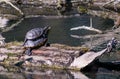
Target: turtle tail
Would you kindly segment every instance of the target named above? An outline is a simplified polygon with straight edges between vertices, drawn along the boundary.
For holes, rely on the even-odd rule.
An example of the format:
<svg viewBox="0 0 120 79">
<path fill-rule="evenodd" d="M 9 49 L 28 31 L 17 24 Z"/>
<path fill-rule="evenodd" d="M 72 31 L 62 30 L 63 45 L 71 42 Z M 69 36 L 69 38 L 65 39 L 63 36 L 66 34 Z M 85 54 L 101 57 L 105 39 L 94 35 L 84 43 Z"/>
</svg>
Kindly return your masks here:
<svg viewBox="0 0 120 79">
<path fill-rule="evenodd" d="M 32 53 L 31 51 L 33 50 L 30 48 L 28 48 L 25 52 L 26 55 L 30 56 Z"/>
</svg>

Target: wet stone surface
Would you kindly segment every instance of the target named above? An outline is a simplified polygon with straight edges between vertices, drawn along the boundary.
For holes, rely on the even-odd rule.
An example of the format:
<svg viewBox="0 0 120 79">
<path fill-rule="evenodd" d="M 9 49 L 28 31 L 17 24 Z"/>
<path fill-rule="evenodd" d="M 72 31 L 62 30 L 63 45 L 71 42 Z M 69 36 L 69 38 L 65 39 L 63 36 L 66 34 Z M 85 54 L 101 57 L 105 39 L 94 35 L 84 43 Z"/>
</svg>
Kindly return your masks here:
<svg viewBox="0 0 120 79">
<path fill-rule="evenodd" d="M 72 62 L 73 62 L 74 58 L 78 57 L 82 54 L 86 52 L 88 49 L 83 47 L 79 47 L 75 48 L 76 47 L 71 47 L 67 46 L 69 47 L 63 45 L 62 47 L 62 45 L 57 47 L 52 46 L 48 47 L 44 47 L 44 46 L 38 49 L 36 49 L 32 50 L 32 55 L 30 56 L 26 55 L 22 52 L 24 52 L 24 48 L 23 50 L 22 46 L 18 45 L 20 46 L 10 46 L 7 48 L 1 48 L 0 51 L 0 57 L 1 55 L 0 60 L 1 62 L 0 63 L 6 65 L 15 65 L 17 64 L 19 66 L 25 65 L 26 66 L 33 66 L 46 67 L 61 68 L 65 68 L 69 67 Z"/>
</svg>

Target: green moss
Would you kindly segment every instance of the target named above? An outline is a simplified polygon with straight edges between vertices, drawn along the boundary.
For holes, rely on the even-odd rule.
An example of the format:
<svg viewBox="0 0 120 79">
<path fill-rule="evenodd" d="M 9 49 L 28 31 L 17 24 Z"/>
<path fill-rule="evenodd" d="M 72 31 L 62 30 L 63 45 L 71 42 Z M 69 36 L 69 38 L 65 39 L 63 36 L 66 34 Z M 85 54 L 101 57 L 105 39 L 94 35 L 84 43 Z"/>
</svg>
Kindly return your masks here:
<svg viewBox="0 0 120 79">
<path fill-rule="evenodd" d="M 69 70 L 79 71 L 81 69 L 74 67 L 70 67 Z"/>
<path fill-rule="evenodd" d="M 79 13 L 87 13 L 88 12 L 86 7 L 82 6 L 78 6 L 78 8 L 77 8 Z"/>
<path fill-rule="evenodd" d="M 6 44 L 6 48 L 9 48 L 11 46 L 20 46 L 24 43 L 23 42 L 13 41 L 14 42 L 10 42 Z"/>
<path fill-rule="evenodd" d="M 46 68 L 50 69 L 59 70 L 63 69 L 61 70 L 68 70 L 79 71 L 81 69 L 73 67 L 69 68 L 69 67 L 57 66 L 53 65 L 51 66 L 47 65 L 43 65 L 41 66 L 37 66 L 35 67 L 46 69 Z"/>
<path fill-rule="evenodd" d="M 72 68 L 65 67 L 59 66 L 54 66 L 56 65 L 51 66 L 47 65 L 37 66 L 25 65 L 21 65 L 24 67 L 31 67 L 29 68 L 35 67 L 41 69 L 42 68 L 43 69 L 47 69 L 60 70 L 68 70 L 79 71 L 81 69 L 77 68 L 74 68 L 76 67 Z M 15 61 L 7 59 L 7 61 L 6 59 L 3 63 L 2 61 L 2 65 L 7 66 L 14 66 L 14 63 Z"/>
<path fill-rule="evenodd" d="M 78 46 L 78 47 L 69 46 L 61 44 L 51 44 L 50 46 L 59 48 L 60 49 L 73 50 L 80 50 L 85 52 L 89 50 L 90 49 L 86 47 L 82 47 Z"/>
<path fill-rule="evenodd" d="M 3 60 L 5 61 L 0 64 L 7 66 L 10 65 L 10 60 L 9 62 L 6 58 L 6 60 Z"/>
<path fill-rule="evenodd" d="M 9 57 L 16 57 L 21 56 L 21 53 L 18 53 L 10 52 L 5 54 Z"/>
</svg>

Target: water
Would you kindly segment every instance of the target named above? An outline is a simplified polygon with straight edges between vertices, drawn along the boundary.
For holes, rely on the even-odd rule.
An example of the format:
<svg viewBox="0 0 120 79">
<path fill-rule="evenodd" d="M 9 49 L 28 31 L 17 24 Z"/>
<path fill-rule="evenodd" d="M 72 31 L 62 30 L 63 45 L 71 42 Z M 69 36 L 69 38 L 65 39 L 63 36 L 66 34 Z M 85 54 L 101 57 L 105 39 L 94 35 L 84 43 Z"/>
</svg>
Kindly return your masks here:
<svg viewBox="0 0 120 79">
<path fill-rule="evenodd" d="M 74 37 L 72 37 L 72 35 L 76 35 L 81 36 L 92 34 L 96 34 L 97 33 L 86 30 L 80 30 L 72 31 L 70 30 L 71 28 L 80 26 L 84 25 L 89 26 L 90 24 L 89 20 L 90 20 L 91 16 L 93 20 L 93 27 L 98 29 L 104 31 L 107 29 L 110 29 L 113 25 L 113 21 L 109 19 L 105 19 L 98 17 L 96 17 L 88 15 L 82 15 L 80 16 L 75 16 L 59 18 L 55 17 L 48 16 L 44 17 L 29 18 L 25 18 L 21 23 L 16 26 L 11 30 L 7 32 L 4 32 L 3 35 L 6 39 L 5 41 L 7 42 L 16 41 L 23 41 L 25 36 L 26 32 L 32 29 L 33 28 L 39 27 L 50 26 L 51 28 L 49 35 L 48 41 L 50 42 L 48 43 L 57 43 L 64 44 L 72 46 L 78 46 L 83 45 L 86 41 L 90 41 L 90 39 L 78 39 Z M 16 22 L 14 21 L 9 21 L 9 27 L 10 25 L 11 24 Z"/>
<path fill-rule="evenodd" d="M 0 66 L 0 71 L 1 71 L 0 75 L 0 79 L 119 79 L 120 73 L 119 75 L 119 71 L 114 71 L 108 70 L 104 68 L 101 68 L 101 67 L 97 69 L 97 71 L 84 72 L 76 71 L 64 70 L 60 70 L 52 69 L 54 70 L 48 69 L 37 68 L 33 67 L 35 68 L 23 67 L 22 68 L 16 67 L 5 67 L 7 68 Z"/>
<path fill-rule="evenodd" d="M 26 18 L 22 20 L 13 27 L 12 30 L 7 31 L 2 33 L 2 35 L 7 39 L 4 41 L 8 42 L 15 41 L 24 41 L 25 33 L 33 28 L 39 27 L 50 26 L 51 28 L 50 32 L 49 33 L 48 42 L 53 43 L 57 43 L 64 44 L 72 46 L 79 46 L 83 45 L 91 40 L 90 38 L 88 39 L 80 38 L 80 39 L 70 36 L 72 35 L 83 36 L 90 35 L 94 35 L 97 33 L 85 30 L 70 31 L 71 28 L 84 25 L 89 26 L 90 22 L 89 21 L 92 16 L 93 22 L 93 27 L 103 31 L 105 31 L 109 29 L 113 26 L 113 20 L 108 19 L 104 19 L 100 17 L 97 17 L 89 15 L 82 15 L 80 16 L 62 17 L 63 18 L 54 17 L 48 16 L 50 17 L 42 17 Z M 20 68 L 12 67 L 8 68 L 0 67 L 0 71 L 1 71 L 0 75 L 0 79 L 118 79 L 120 75 L 119 72 L 120 71 L 113 71 L 102 68 L 92 68 L 96 70 L 85 72 L 76 71 L 78 72 L 71 71 L 61 70 L 55 70 L 36 68 Z M 7 24 L 7 27 L 11 27 L 10 26 L 19 21 L 14 20 L 10 20 Z"/>
</svg>

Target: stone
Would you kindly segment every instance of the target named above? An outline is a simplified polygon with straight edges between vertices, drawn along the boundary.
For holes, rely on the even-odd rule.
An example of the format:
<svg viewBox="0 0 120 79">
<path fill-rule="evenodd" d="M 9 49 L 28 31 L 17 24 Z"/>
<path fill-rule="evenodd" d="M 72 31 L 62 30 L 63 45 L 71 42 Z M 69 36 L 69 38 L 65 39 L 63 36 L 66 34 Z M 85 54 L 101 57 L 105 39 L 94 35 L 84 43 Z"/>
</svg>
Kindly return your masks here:
<svg viewBox="0 0 120 79">
<path fill-rule="evenodd" d="M 0 54 L 0 62 L 3 62 L 4 60 L 8 58 L 9 57 L 5 54 Z"/>
<path fill-rule="evenodd" d="M 30 56 L 23 54 L 22 54 L 24 50 L 21 46 L 17 45 L 16 46 L 12 45 L 14 46 L 10 46 L 7 48 L 1 48 L 0 51 L 1 52 L 0 55 L 0 61 L 4 64 L 6 63 L 8 65 L 25 66 L 29 66 L 48 67 L 56 68 L 67 69 L 72 69 L 72 65 L 73 66 L 79 69 L 80 71 L 81 67 L 78 66 L 78 65 L 83 64 L 84 66 L 82 67 L 84 67 L 94 60 L 97 56 L 99 56 L 105 52 L 105 50 L 100 51 L 96 53 L 93 52 L 88 54 L 86 51 L 88 51 L 88 48 L 83 48 L 82 50 L 82 47 L 71 47 L 67 46 L 69 47 L 62 45 L 57 46 L 59 47 L 55 46 L 45 47 L 44 46 L 38 49 L 33 49 L 32 51 L 32 55 Z M 85 64 L 85 65 L 81 62 L 86 61 L 84 62 L 88 64 Z M 75 64 L 76 59 L 77 61 Z M 3 61 L 6 60 L 5 62 Z M 76 64 L 77 63 L 77 66 Z"/>
</svg>

